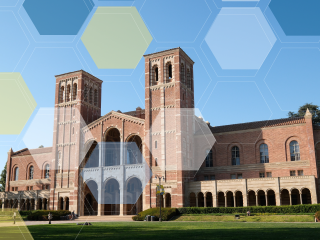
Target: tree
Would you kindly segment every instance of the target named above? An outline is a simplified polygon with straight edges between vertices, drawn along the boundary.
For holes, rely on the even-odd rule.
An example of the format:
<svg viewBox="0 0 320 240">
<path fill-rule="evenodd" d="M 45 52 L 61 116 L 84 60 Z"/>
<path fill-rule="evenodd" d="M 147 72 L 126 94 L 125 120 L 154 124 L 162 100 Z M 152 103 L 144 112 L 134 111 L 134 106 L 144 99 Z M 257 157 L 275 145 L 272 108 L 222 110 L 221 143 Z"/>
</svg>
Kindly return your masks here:
<svg viewBox="0 0 320 240">
<path fill-rule="evenodd" d="M 295 117 L 299 117 L 304 116 L 308 108 L 313 117 L 313 124 L 320 125 L 320 107 L 318 105 L 314 105 L 311 103 L 307 103 L 302 106 L 301 105 L 297 113 L 289 111 L 288 116 L 290 118 Z"/>
<path fill-rule="evenodd" d="M 6 176 L 7 170 L 6 172 L 7 166 L 7 164 L 5 164 L 5 166 L 2 172 L 1 173 L 0 178 L 0 182 L 1 186 L 0 187 L 0 191 L 3 192 L 5 191 L 6 180 Z"/>
<path fill-rule="evenodd" d="M 42 145 L 40 145 L 39 148 L 44 148 L 44 146 Z"/>
</svg>

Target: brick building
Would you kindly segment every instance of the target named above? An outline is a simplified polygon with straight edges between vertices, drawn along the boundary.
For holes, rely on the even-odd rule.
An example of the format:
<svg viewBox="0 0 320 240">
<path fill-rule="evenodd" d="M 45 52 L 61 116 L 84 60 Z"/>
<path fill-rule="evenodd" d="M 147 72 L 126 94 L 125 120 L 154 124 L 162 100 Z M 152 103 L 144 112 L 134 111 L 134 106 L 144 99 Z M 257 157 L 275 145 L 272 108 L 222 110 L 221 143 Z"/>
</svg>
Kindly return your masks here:
<svg viewBox="0 0 320 240">
<path fill-rule="evenodd" d="M 166 193 L 162 198 L 162 205 L 167 207 L 198 206 L 215 206 L 288 205 L 320 202 L 318 196 L 319 186 L 318 174 L 320 170 L 320 127 L 312 124 L 312 116 L 308 111 L 304 117 L 272 120 L 213 127 L 209 123 L 205 123 L 216 141 L 212 147 L 200 150 L 205 152 L 199 171 L 185 171 L 181 168 L 164 169 L 158 164 L 161 160 L 168 162 L 174 159 L 179 166 L 184 161 L 186 154 L 191 161 L 196 153 L 194 145 L 188 143 L 189 148 L 184 147 L 182 128 L 183 118 L 178 113 L 174 124 L 160 124 L 150 129 L 158 115 L 165 121 L 165 115 L 160 115 L 168 109 L 194 108 L 194 87 L 198 81 L 193 82 L 193 60 L 180 48 L 145 55 L 145 109 L 138 108 L 130 112 L 113 111 L 101 116 L 101 96 L 102 81 L 82 70 L 56 76 L 54 130 L 52 147 L 33 149 L 24 149 L 14 152 L 11 148 L 8 153 L 6 192 L 0 194 L 2 201 L 2 208 L 13 207 L 24 209 L 68 209 L 82 215 L 134 214 L 142 210 L 159 205 L 156 189 L 155 175 L 165 176 L 163 183 Z M 144 160 L 131 161 L 124 151 L 125 146 L 120 143 L 135 143 L 142 155 Z M 105 146 L 119 143 L 116 153 L 112 152 L 112 159 L 107 157 L 108 153 Z M 142 179 L 142 172 L 150 167 L 152 171 L 152 178 Z M 100 201 L 105 196 L 111 196 L 112 200 Z M 91 164 L 89 159 L 95 157 L 96 161 Z M 131 202 L 122 200 L 131 198 Z"/>
</svg>

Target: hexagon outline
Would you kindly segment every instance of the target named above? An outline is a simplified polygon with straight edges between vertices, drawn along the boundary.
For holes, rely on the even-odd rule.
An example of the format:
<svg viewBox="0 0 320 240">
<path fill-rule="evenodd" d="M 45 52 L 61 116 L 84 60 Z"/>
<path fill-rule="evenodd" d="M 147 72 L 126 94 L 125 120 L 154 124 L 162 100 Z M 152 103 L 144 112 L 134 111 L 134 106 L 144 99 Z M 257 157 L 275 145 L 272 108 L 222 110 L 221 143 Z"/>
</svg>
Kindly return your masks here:
<svg viewBox="0 0 320 240">
<path fill-rule="evenodd" d="M 92 13 L 94 8 L 94 4 L 92 10 L 90 11 L 88 15 L 79 29 L 78 34 L 76 35 L 40 35 L 40 34 L 34 24 L 26 10 L 24 8 L 22 3 L 21 5 L 17 12 L 20 18 L 24 24 L 32 38 L 35 43 L 73 43 L 78 36 L 79 33 L 81 29 L 91 13 Z M 46 41 L 37 41 L 35 37 L 30 30 L 27 23 L 24 20 L 20 13 L 21 8 L 23 8 L 30 20 L 32 24 L 32 26 L 35 28 L 36 34 L 37 32 L 39 36 L 36 37 L 40 38 L 51 37 L 63 37 L 61 36 L 67 37 L 74 36 L 72 40 L 64 41 L 50 41 L 52 40 Z M 86 6 L 87 7 L 85 0 L 82 0 Z M 91 0 L 92 2 L 93 3 L 93 0 Z"/>
<path fill-rule="evenodd" d="M 19 73 L 0 73 L 0 77 L 2 75 L 12 75 L 10 76 L 5 76 L 4 78 L 0 79 L 0 81 L 11 81 L 15 84 L 16 84 L 22 94 L 22 97 L 26 100 L 27 104 L 31 111 L 31 112 L 28 117 L 24 124 L 20 124 L 22 125 L 20 131 L 19 129 L 19 134 L 18 132 L 10 133 L 1 133 L 4 134 L 8 134 L 13 135 L 17 134 L 19 135 L 25 126 L 28 120 L 34 111 L 37 105 L 37 104 L 30 91 L 21 74 Z"/>
<path fill-rule="evenodd" d="M 268 108 L 271 114 L 269 118 L 269 119 L 265 120 L 267 121 L 271 120 L 271 118 L 273 114 L 272 110 L 268 104 L 259 87 L 255 81 L 217 81 L 214 87 L 209 95 L 207 100 L 205 104 L 202 108 L 203 111 L 203 109 L 207 103 L 210 97 L 214 91 L 216 87 L 219 83 L 254 83 L 257 88 L 257 89 L 261 96 Z M 261 130 L 261 132 L 257 138 L 254 143 L 241 143 L 244 144 L 256 144 L 262 132 Z M 230 144 L 228 143 L 219 143 L 217 138 L 215 143 L 220 144 Z M 230 125 L 229 123 L 228 125 Z"/>
<path fill-rule="evenodd" d="M 269 0 L 268 6 L 267 7 L 263 13 L 266 19 L 273 30 L 273 32 L 274 32 L 281 43 L 320 43 L 320 36 L 286 36 L 286 35 L 280 24 L 274 15 L 272 11 L 269 6 L 271 0 Z M 310 41 L 308 40 L 304 40 L 306 39 L 310 39 Z M 285 40 L 288 39 L 289 41 Z M 293 41 L 289 40 L 292 39 Z"/>
<path fill-rule="evenodd" d="M 16 0 L 16 4 L 15 5 L 5 6 L 0 6 L 1 7 L 12 7 L 13 8 L 17 6 L 20 0 Z"/>
<path fill-rule="evenodd" d="M 147 46 L 146 47 L 144 51 L 144 52 L 147 50 L 151 43 L 153 39 L 153 37 L 150 32 L 146 24 L 142 18 L 142 17 L 135 7 L 130 7 L 131 9 L 135 9 L 139 15 L 146 28 L 146 29 L 150 35 L 151 39 L 150 43 L 148 43 L 139 26 L 136 21 L 131 12 L 119 13 L 107 13 L 105 12 L 101 13 L 97 13 L 97 11 L 94 13 L 92 19 L 94 16 L 95 15 L 99 15 L 118 14 L 123 14 L 130 15 L 133 20 L 133 21 L 135 24 Z M 84 31 L 78 42 L 81 40 L 88 52 L 91 57 L 96 65 L 98 69 L 133 69 L 133 70 L 130 76 L 133 74 L 135 68 L 136 68 L 140 61 L 142 57 L 142 55 L 140 59 L 137 63 L 134 68 L 99 68 L 96 62 L 92 56 L 91 56 L 90 52 L 86 46 L 86 45 L 82 39 L 90 23 L 89 23 L 85 30 Z M 112 8 L 110 7 L 98 7 L 97 10 L 100 8 L 101 9 Z M 127 7 L 114 7 L 120 9 L 129 8 Z M 91 22 L 92 18 L 90 21 Z M 79 49 L 78 50 L 79 52 Z"/>
<path fill-rule="evenodd" d="M 215 68 L 215 67 L 212 66 L 211 62 L 208 58 L 206 53 L 205 52 L 202 47 L 203 42 L 205 41 L 206 37 L 203 39 L 200 45 L 200 48 L 202 52 L 206 58 L 211 67 L 215 73 L 217 77 L 256 77 L 266 59 L 269 55 L 271 51 L 276 43 L 277 39 L 275 34 L 272 30 L 271 26 L 269 25 L 267 20 L 261 10 L 251 9 L 250 8 L 245 10 L 249 11 L 253 11 L 253 13 L 251 14 L 236 14 L 239 15 L 254 15 L 261 28 L 261 29 L 266 36 L 266 37 L 271 45 L 270 40 L 261 24 L 261 23 L 256 15 L 257 13 L 261 13 L 261 16 L 264 17 L 265 21 L 264 25 L 268 25 L 270 29 L 271 33 L 273 33 L 275 40 L 270 49 L 268 53 L 265 57 L 260 66 L 259 69 L 244 69 L 244 70 L 256 72 L 255 73 L 254 75 L 239 75 L 241 76 L 233 75 L 219 75 Z M 222 68 L 214 54 L 212 53 L 214 58 L 215 58 L 220 67 L 222 72 L 225 71 L 232 71 L 235 69 L 222 69 Z M 207 33 L 208 34 L 216 19 L 215 19 Z M 219 12 L 216 18 L 217 18 L 220 13 L 221 15 L 221 12 Z M 240 8 L 235 8 L 236 11 Z M 227 14 L 230 15 L 236 15 L 234 14 Z M 209 48 L 210 48 L 208 44 L 207 44 Z M 212 52 L 211 48 L 210 51 Z M 244 9 L 246 8 L 241 8 Z"/>
<path fill-rule="evenodd" d="M 189 42 L 190 41 L 185 42 L 179 41 L 173 42 L 175 41 L 157 41 L 154 35 L 151 31 L 146 22 L 143 18 L 141 14 L 140 15 L 143 20 L 149 31 L 152 35 L 153 39 L 158 43 L 184 43 L 182 44 L 189 43 L 195 43 L 195 42 L 197 39 L 202 30 L 210 17 L 212 13 L 211 9 L 207 2 L 207 0 L 204 0 L 210 12 L 210 13 L 207 18 L 206 20 L 203 24 L 197 35 L 194 40 L 195 41 Z M 143 8 L 144 5 L 147 0 L 145 0 L 142 6 L 139 11 L 139 14 L 140 12 Z"/>
<path fill-rule="evenodd" d="M 273 98 L 276 102 L 281 111 L 285 111 L 286 112 L 291 111 L 295 111 L 298 109 L 290 110 L 286 110 L 282 109 L 280 105 L 277 100 L 273 94 L 266 81 L 266 79 L 273 66 L 276 61 L 282 50 L 283 49 L 317 49 L 320 53 L 320 48 L 316 47 L 282 47 L 279 51 L 276 57 L 272 63 L 268 71 L 263 80 L 268 89 L 271 94 Z"/>
<path fill-rule="evenodd" d="M 15 14 L 11 9 L 11 11 L 7 10 L 0 10 L 0 12 L 11 12 L 16 20 L 18 24 L 26 38 L 28 42 L 28 45 L 22 54 L 18 62 L 14 68 L 11 72 L 12 73 L 14 73 L 17 67 L 21 61 L 21 60 L 27 51 L 31 44 L 30 41 L 21 25 L 17 18 Z"/>
<path fill-rule="evenodd" d="M 219 0 L 219 2 L 215 2 L 218 0 L 212 0 L 217 9 L 221 9 L 227 6 L 221 6 L 220 8 L 218 5 L 226 4 L 230 5 L 229 4 L 233 7 L 240 7 L 237 5 L 242 4 L 247 4 L 251 6 L 240 6 L 242 7 L 246 7 L 255 8 L 259 4 L 260 0 Z M 255 5 L 252 3 L 256 2 L 256 4 Z M 231 6 L 229 6 L 227 7 L 232 7 Z M 250 5 L 253 4 L 252 6 Z"/>
</svg>

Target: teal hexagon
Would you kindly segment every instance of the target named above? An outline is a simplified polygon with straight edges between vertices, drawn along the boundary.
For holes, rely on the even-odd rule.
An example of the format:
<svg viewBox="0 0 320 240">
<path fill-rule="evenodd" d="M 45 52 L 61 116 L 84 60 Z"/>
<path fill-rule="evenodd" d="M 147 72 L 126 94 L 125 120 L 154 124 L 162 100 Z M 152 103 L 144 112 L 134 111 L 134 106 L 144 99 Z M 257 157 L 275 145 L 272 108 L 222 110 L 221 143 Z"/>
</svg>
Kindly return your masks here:
<svg viewBox="0 0 320 240">
<path fill-rule="evenodd" d="M 20 133 L 27 122 L 29 118 L 33 112 L 37 104 L 22 77 L 20 73 L 0 73 L 0 111 L 2 116 L 0 120 L 0 134 L 20 134 Z"/>
<path fill-rule="evenodd" d="M 133 69 L 136 67 L 152 40 L 152 37 L 135 7 L 98 7 L 82 36 L 81 39 L 92 58 L 99 69 Z"/>
</svg>

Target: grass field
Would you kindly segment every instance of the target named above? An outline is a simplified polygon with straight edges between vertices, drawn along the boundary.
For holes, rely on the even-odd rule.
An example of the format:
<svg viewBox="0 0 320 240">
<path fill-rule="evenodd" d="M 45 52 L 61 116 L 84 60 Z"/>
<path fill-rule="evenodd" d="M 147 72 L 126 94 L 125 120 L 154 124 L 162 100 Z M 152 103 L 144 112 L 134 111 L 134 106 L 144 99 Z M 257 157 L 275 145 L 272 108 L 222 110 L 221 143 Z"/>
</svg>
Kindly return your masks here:
<svg viewBox="0 0 320 240">
<path fill-rule="evenodd" d="M 316 223 L 265 223 L 223 222 L 168 222 L 118 222 L 114 223 L 92 223 L 92 226 L 79 226 L 75 224 L 39 225 L 27 226 L 35 240 L 40 239 L 66 239 L 110 239 L 114 240 L 123 239 L 155 240 L 172 239 L 178 240 L 195 239 L 222 239 L 226 240 L 233 239 L 266 239 L 270 240 L 281 239 L 319 239 L 320 229 L 320 224 Z M 0 230 L 10 231 L 10 227 Z"/>
<path fill-rule="evenodd" d="M 240 219 L 235 219 L 234 214 L 232 215 L 219 215 L 213 214 L 211 215 L 207 214 L 203 215 L 195 214 L 184 214 L 174 219 L 174 221 L 199 221 L 220 222 L 314 222 L 314 216 L 312 215 L 261 215 L 249 216 L 249 217 L 244 215 L 240 216 Z"/>
</svg>

